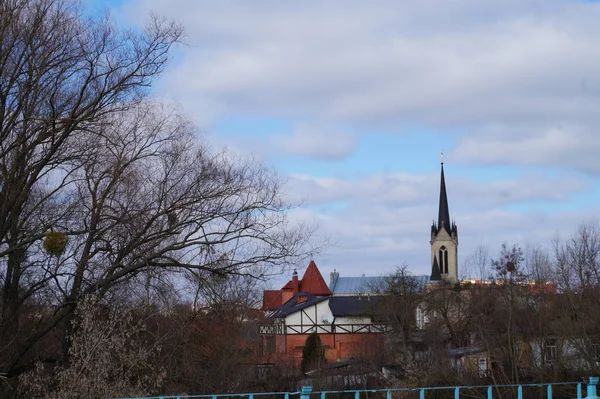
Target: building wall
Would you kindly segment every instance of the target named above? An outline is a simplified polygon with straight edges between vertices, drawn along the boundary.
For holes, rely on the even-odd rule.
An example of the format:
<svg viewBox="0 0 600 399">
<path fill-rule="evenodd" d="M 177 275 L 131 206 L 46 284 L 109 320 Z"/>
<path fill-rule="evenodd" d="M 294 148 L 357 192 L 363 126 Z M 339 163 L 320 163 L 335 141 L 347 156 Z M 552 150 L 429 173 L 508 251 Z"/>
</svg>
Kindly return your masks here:
<svg viewBox="0 0 600 399">
<path fill-rule="evenodd" d="M 331 320 L 333 316 L 329 307 L 329 300 L 325 300 L 318 303 L 303 310 L 305 311 L 303 316 L 302 311 L 298 311 L 288 315 L 285 319 L 286 326 L 293 325 L 308 324 L 313 323 L 308 319 L 306 315 L 310 316 L 314 322 L 320 325 L 327 325 L 331 323 L 323 322 L 323 318 Z"/>
<path fill-rule="evenodd" d="M 378 350 L 382 347 L 384 334 L 318 334 L 325 349 L 325 357 L 327 362 L 333 362 L 355 358 L 376 355 Z M 302 359 L 302 351 L 309 334 L 286 335 L 286 352 L 282 355 L 291 355 L 294 367 L 298 367 Z"/>
</svg>

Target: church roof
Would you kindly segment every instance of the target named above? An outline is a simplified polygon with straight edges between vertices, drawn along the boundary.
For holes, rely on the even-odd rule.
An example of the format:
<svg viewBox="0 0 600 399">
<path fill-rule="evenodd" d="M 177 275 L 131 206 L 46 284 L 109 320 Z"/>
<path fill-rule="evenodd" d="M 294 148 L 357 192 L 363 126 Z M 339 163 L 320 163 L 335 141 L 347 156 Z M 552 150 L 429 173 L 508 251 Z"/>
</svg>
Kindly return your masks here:
<svg viewBox="0 0 600 399">
<path fill-rule="evenodd" d="M 299 292 L 305 292 L 310 293 L 314 295 L 332 295 L 332 293 L 325 282 L 315 262 L 312 259 L 300 282 L 299 287 Z"/>
<path fill-rule="evenodd" d="M 432 266 L 432 270 L 430 278 L 430 281 L 439 281 L 442 279 L 438 263 L 437 258 L 435 255 L 434 258 Z"/>
<path fill-rule="evenodd" d="M 445 179 L 444 175 L 443 162 L 441 165 L 441 171 L 440 194 L 439 201 L 438 222 L 437 226 L 439 232 L 443 227 L 451 235 L 451 222 L 449 212 L 448 201 L 447 197 Z"/>
</svg>

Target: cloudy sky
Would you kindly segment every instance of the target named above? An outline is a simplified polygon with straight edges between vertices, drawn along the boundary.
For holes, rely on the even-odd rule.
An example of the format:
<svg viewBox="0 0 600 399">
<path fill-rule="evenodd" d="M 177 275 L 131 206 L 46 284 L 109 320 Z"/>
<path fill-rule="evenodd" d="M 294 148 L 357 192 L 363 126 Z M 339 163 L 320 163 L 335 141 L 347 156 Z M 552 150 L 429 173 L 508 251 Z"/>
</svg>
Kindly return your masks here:
<svg viewBox="0 0 600 399">
<path fill-rule="evenodd" d="M 318 233 L 332 244 L 314 258 L 325 275 L 335 268 L 344 275 L 378 275 L 406 262 L 416 275 L 430 272 L 429 236 L 431 222 L 436 217 L 439 186 L 440 150 L 444 153 L 450 212 L 459 229 L 459 264 L 478 244 L 488 245 L 495 254 L 502 242 L 550 246 L 553 236 L 567 236 L 579 223 L 599 217 L 600 135 L 600 3 L 589 1 L 544 0 L 386 0 L 376 1 L 332 0 L 325 1 L 227 0 L 98 0 L 89 6 L 108 5 L 119 24 L 141 24 L 150 11 L 173 18 L 185 25 L 189 46 L 178 50 L 174 62 L 155 87 L 155 95 L 179 102 L 213 143 L 263 160 L 287 180 L 287 194 L 295 201 L 304 201 L 292 217 L 319 225 Z"/>
</svg>

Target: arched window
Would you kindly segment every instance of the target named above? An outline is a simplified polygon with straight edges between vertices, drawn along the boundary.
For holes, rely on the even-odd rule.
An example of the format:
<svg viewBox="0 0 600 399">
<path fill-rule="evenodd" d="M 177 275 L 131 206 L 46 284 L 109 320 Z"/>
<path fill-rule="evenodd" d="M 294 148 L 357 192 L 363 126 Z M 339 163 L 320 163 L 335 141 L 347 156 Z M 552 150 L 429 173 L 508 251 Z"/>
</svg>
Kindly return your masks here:
<svg viewBox="0 0 600 399">
<path fill-rule="evenodd" d="M 443 274 L 448 274 L 448 252 L 445 246 L 441 246 L 439 250 L 438 259 L 440 268 L 440 272 Z"/>
</svg>

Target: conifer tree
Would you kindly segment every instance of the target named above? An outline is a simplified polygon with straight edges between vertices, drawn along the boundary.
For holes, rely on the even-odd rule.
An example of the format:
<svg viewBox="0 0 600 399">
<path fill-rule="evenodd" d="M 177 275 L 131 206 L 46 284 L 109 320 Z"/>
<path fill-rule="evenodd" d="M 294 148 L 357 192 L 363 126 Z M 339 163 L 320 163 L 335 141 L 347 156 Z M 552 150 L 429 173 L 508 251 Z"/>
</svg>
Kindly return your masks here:
<svg viewBox="0 0 600 399">
<path fill-rule="evenodd" d="M 313 333 L 308 336 L 302 354 L 301 371 L 305 373 L 311 370 L 318 369 L 323 364 L 325 360 L 324 353 L 324 349 L 318 333 Z"/>
</svg>

